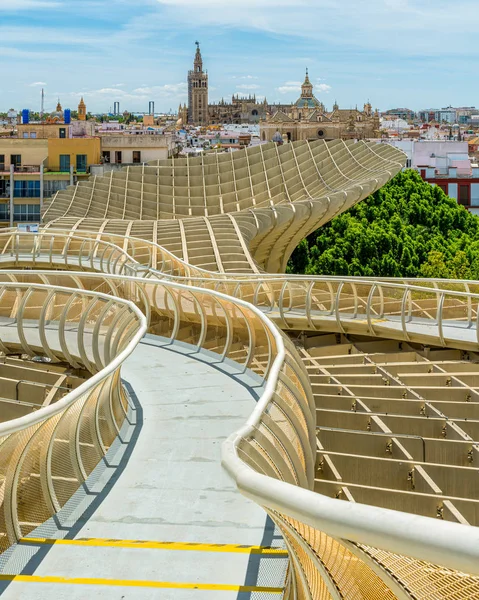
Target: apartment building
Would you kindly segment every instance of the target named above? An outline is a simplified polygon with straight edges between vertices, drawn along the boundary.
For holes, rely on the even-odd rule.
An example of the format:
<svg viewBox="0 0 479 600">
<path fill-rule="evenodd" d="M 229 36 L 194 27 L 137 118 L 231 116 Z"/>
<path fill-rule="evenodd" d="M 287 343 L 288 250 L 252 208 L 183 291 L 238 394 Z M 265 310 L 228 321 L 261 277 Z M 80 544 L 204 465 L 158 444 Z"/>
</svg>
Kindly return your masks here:
<svg viewBox="0 0 479 600">
<path fill-rule="evenodd" d="M 156 130 L 141 130 L 139 131 L 126 131 L 119 133 L 101 135 L 101 158 L 103 164 L 115 164 L 119 165 L 140 164 L 155 160 L 161 160 L 169 158 L 174 151 L 175 143 L 173 136 L 170 134 L 164 134 L 160 133 Z"/>
<path fill-rule="evenodd" d="M 446 194 L 455 199 L 472 213 L 479 215 L 479 167 L 475 158 L 469 154 L 469 145 L 467 141 L 443 141 L 415 140 L 403 139 L 405 140 L 382 140 L 382 143 L 388 143 L 402 150 L 407 156 L 406 166 L 416 169 L 424 180 L 431 184 L 440 187 Z"/>
<path fill-rule="evenodd" d="M 83 178 L 89 178 L 89 164 L 98 164 L 100 160 L 100 138 L 85 138 L 71 139 L 52 136 L 41 138 L 0 138 L 0 228 L 24 221 L 39 222 L 43 199 L 51 197 L 57 192 Z"/>
</svg>

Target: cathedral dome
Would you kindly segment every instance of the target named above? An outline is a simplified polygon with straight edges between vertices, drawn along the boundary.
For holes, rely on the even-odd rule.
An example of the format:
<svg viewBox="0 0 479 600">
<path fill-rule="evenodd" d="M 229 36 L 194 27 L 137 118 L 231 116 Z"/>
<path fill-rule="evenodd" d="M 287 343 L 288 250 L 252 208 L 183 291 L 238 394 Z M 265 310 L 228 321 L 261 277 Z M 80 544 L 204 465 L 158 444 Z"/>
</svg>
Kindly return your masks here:
<svg viewBox="0 0 479 600">
<path fill-rule="evenodd" d="M 310 81 L 308 71 L 306 68 L 306 74 L 304 82 L 301 87 L 301 95 L 299 99 L 295 102 L 295 107 L 299 108 L 316 109 L 323 107 L 318 100 L 313 94 L 313 86 Z"/>
<path fill-rule="evenodd" d="M 305 98 L 301 97 L 296 101 L 295 106 L 299 108 L 308 108 L 313 109 L 318 108 L 322 105 L 321 104 L 314 96 L 310 98 Z"/>
</svg>

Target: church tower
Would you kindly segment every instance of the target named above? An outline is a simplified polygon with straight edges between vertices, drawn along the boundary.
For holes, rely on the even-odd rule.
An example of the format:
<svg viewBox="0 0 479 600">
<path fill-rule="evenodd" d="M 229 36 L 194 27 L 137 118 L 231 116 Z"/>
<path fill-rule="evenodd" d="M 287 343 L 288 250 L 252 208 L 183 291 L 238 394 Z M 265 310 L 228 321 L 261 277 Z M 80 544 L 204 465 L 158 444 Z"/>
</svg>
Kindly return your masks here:
<svg viewBox="0 0 479 600">
<path fill-rule="evenodd" d="M 304 98 L 313 98 L 313 86 L 310 81 L 309 78 L 308 69 L 306 69 L 306 73 L 304 82 L 301 87 L 301 97 Z"/>
<path fill-rule="evenodd" d="M 86 106 L 82 97 L 80 102 L 78 106 L 78 120 L 83 121 L 87 120 L 86 119 L 87 112 L 86 110 Z"/>
<path fill-rule="evenodd" d="M 208 115 L 208 77 L 207 73 L 203 71 L 203 63 L 200 49 L 199 42 L 195 42 L 197 47 L 194 62 L 194 68 L 188 72 L 188 122 L 192 124 L 201 125 L 207 125 L 209 120 Z"/>
</svg>

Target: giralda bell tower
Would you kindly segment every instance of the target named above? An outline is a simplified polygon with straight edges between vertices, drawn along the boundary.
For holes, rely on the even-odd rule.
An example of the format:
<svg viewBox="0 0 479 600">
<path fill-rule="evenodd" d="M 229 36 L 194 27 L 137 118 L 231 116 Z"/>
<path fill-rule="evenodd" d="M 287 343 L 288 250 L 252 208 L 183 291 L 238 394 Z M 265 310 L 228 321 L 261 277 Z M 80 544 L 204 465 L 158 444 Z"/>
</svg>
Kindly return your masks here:
<svg viewBox="0 0 479 600">
<path fill-rule="evenodd" d="M 197 47 L 194 62 L 194 69 L 189 71 L 188 76 L 188 123 L 199 125 L 208 125 L 208 74 L 203 71 L 203 63 L 200 49 L 199 42 L 195 42 Z"/>
</svg>

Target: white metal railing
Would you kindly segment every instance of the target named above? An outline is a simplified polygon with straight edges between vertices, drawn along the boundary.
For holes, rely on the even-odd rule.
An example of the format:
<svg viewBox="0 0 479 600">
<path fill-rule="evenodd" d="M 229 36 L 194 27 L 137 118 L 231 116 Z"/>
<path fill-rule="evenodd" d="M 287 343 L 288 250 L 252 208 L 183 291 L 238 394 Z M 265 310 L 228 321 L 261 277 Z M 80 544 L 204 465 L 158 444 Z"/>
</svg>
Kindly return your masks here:
<svg viewBox="0 0 479 600">
<path fill-rule="evenodd" d="M 328 567 L 312 540 L 323 532 L 338 557 L 348 553 L 361 563 L 369 580 L 377 576 L 392 586 L 402 574 L 387 575 L 387 564 L 372 558 L 374 548 L 386 550 L 389 555 L 401 554 L 411 572 L 419 572 L 427 561 L 440 586 L 441 577 L 468 584 L 479 594 L 479 565 L 479 529 L 388 510 L 330 499 L 311 491 L 314 476 L 315 428 L 315 411 L 307 375 L 289 340 L 274 325 L 271 318 L 284 328 L 306 328 L 357 332 L 369 335 L 424 339 L 435 343 L 478 348 L 477 323 L 479 295 L 456 290 L 417 286 L 387 281 L 329 278 L 243 277 L 240 282 L 221 277 L 202 280 L 185 277 L 183 285 L 152 270 L 137 277 L 76 272 L 10 271 L 2 275 L 11 279 L 40 277 L 58 287 L 62 279 L 77 286 L 96 286 L 141 306 L 149 321 L 149 331 L 204 348 L 254 369 L 266 379 L 265 390 L 248 422 L 223 445 L 223 463 L 241 491 L 263 506 L 282 530 L 291 555 L 291 576 L 307 597 L 319 597 L 310 591 L 320 569 L 327 581 Z M 190 283 L 201 283 L 204 287 L 193 287 Z"/>
<path fill-rule="evenodd" d="M 94 236 L 85 236 L 73 235 L 59 232 L 54 235 L 41 232 L 37 233 L 17 232 L 0 233 L 0 261 L 17 266 L 27 263 L 32 267 L 48 265 L 57 267 L 62 266 L 68 268 L 75 267 L 109 273 L 126 274 L 136 274 L 144 270 L 141 264 L 137 261 L 124 250 L 115 244 L 99 239 Z"/>
<path fill-rule="evenodd" d="M 92 374 L 89 379 L 54 403 L 22 417 L 0 424 L 0 474 L 2 481 L 0 549 L 5 549 L 58 511 L 88 476 L 116 437 L 126 414 L 127 402 L 121 386 L 120 368 L 146 331 L 146 318 L 131 301 L 95 292 L 39 284 L 5 282 L 0 284 L 0 350 L 7 353 L 20 351 L 30 356 L 40 354 L 54 361 L 66 361 L 75 368 L 89 370 Z M 65 440 L 71 445 L 71 452 L 65 452 Z"/>
<path fill-rule="evenodd" d="M 262 275 L 218 275 L 208 272 L 208 277 L 199 276 L 184 263 L 157 245 L 134 238 L 129 240 L 123 236 L 107 235 L 108 241 L 99 238 L 94 234 L 67 234 L 53 229 L 37 234 L 26 233 L 0 236 L 0 247 L 3 255 L 14 254 L 16 265 L 21 264 L 22 249 L 24 260 L 29 260 L 28 250 L 31 245 L 34 266 L 40 266 L 43 253 L 44 262 L 84 267 L 101 272 L 135 275 L 171 280 L 199 287 L 213 289 L 250 302 L 260 308 L 284 329 L 321 330 L 325 325 L 339 332 L 346 332 L 345 328 L 365 319 L 368 323 L 368 334 L 375 335 L 387 333 L 393 337 L 407 340 L 418 336 L 418 327 L 423 329 L 422 336 L 434 335 L 430 338 L 443 347 L 448 343 L 457 346 L 458 339 L 448 337 L 448 322 L 461 321 L 470 330 L 478 317 L 479 283 L 435 280 L 406 280 L 382 279 Z M 469 348 L 478 341 L 477 335 L 473 340 L 466 330 L 455 328 L 461 335 L 460 343 Z M 162 266 L 168 265 L 167 274 L 151 267 L 155 251 L 161 255 Z M 434 324 L 434 332 L 423 328 Z"/>
</svg>

